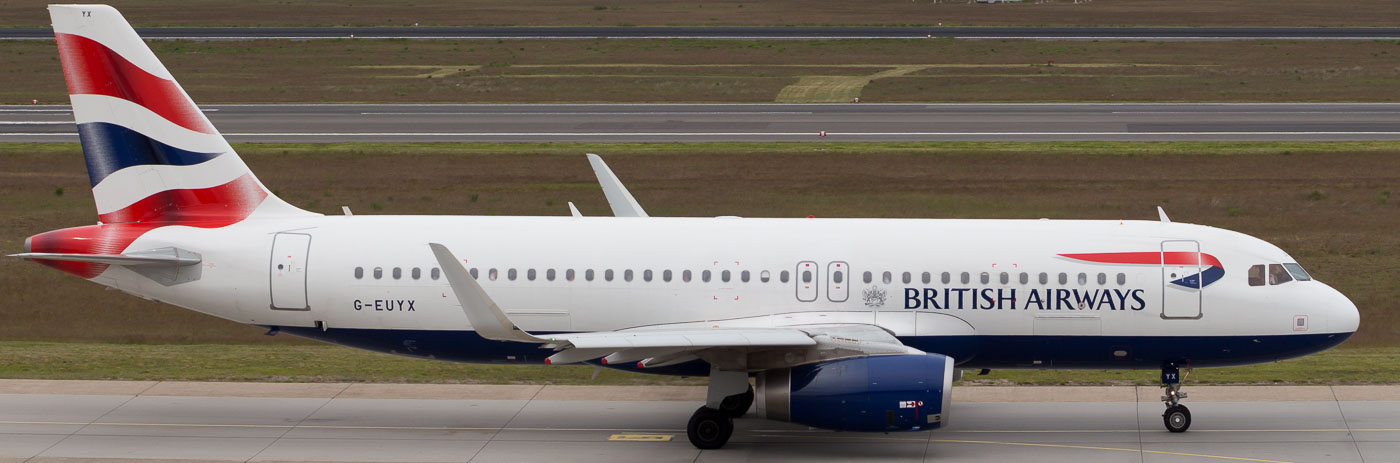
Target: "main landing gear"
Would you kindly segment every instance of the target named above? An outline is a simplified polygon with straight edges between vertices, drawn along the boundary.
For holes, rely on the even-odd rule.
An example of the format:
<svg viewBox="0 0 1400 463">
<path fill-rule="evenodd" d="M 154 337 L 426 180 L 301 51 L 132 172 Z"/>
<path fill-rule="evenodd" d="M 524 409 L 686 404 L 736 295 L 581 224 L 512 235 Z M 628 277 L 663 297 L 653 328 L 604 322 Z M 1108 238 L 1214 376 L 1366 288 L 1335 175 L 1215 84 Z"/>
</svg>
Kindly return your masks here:
<svg viewBox="0 0 1400 463">
<path fill-rule="evenodd" d="M 734 429 L 733 419 L 745 415 L 754 402 L 755 392 L 749 384 L 748 374 L 744 372 L 731 372 L 712 369 L 706 405 L 696 410 L 687 424 L 687 436 L 692 444 L 698 449 L 717 449 L 723 447 L 732 435 Z"/>
<path fill-rule="evenodd" d="M 1185 432 L 1191 426 L 1191 414 L 1187 407 L 1179 403 L 1181 399 L 1187 398 L 1187 394 L 1181 391 L 1181 382 L 1184 378 L 1180 374 L 1180 370 L 1174 362 L 1162 368 L 1161 378 L 1162 386 L 1167 393 L 1160 399 L 1166 404 L 1166 409 L 1163 415 L 1164 424 L 1168 431 L 1175 433 Z M 1188 376 L 1190 370 L 1188 365 Z"/>
</svg>

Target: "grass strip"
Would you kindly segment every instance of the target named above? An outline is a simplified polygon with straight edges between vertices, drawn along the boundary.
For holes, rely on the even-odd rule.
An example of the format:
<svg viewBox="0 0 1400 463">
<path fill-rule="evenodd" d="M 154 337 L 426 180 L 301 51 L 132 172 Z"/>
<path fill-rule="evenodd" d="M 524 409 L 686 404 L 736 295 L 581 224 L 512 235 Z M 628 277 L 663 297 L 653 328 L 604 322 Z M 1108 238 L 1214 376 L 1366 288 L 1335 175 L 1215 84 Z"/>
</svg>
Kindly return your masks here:
<svg viewBox="0 0 1400 463">
<path fill-rule="evenodd" d="M 604 369 L 593 379 L 593 369 L 585 366 L 537 366 L 464 364 L 407 358 L 329 345 L 175 344 L 71 343 L 2 341 L 0 347 L 6 362 L 0 365 L 0 379 L 245 381 L 266 382 L 359 382 L 503 384 L 660 385 L 703 385 L 704 378 L 683 378 L 630 373 Z M 1196 370 L 1188 379 L 1194 384 L 1400 384 L 1400 371 L 1392 367 L 1400 362 L 1400 347 L 1336 349 L 1304 358 L 1251 366 Z M 997 370 L 987 376 L 966 376 L 963 384 L 1042 385 L 1155 385 L 1158 374 L 1156 370 Z"/>
</svg>

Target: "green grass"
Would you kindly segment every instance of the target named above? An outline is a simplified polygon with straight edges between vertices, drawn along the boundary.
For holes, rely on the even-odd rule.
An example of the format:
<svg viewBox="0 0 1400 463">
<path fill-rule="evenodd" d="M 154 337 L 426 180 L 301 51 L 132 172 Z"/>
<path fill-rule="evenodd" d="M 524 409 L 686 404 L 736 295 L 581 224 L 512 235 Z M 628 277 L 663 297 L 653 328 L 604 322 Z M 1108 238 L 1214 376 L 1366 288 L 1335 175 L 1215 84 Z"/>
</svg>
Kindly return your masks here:
<svg viewBox="0 0 1400 463">
<path fill-rule="evenodd" d="M 702 378 L 680 378 L 603 370 L 592 380 L 593 368 L 582 366 L 474 365 L 406 358 L 329 345 L 165 344 L 61 343 L 0 341 L 0 379 L 249 381 L 270 382 L 346 382 L 617 385 L 703 385 Z M 1304 358 L 1253 366 L 1196 370 L 1189 378 L 1190 384 L 1363 384 L 1400 383 L 1400 347 L 1337 349 Z M 998 370 L 987 376 L 965 376 L 964 384 L 1076 385 L 1125 384 L 1154 385 L 1158 374 L 1156 370 Z"/>
</svg>

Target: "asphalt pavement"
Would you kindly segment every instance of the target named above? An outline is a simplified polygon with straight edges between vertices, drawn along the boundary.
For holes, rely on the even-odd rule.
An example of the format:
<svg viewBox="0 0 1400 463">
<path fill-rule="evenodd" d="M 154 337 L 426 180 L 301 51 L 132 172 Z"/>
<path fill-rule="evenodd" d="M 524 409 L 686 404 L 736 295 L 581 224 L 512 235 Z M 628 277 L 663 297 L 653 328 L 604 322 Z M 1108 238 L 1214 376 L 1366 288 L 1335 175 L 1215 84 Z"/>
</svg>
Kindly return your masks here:
<svg viewBox="0 0 1400 463">
<path fill-rule="evenodd" d="M 298 143 L 358 142 L 706 142 L 729 141 L 768 142 L 817 141 L 1069 141 L 1094 140 L 1123 141 L 1327 141 L 1400 140 L 1400 104 L 1369 103 L 1187 104 L 882 104 L 453 104 L 207 105 L 203 108 L 216 127 L 233 142 Z M 0 106 L 0 142 L 71 142 L 77 139 L 71 111 L 67 106 Z"/>
<path fill-rule="evenodd" d="M 1163 430 L 1158 389 L 1149 387 L 955 387 L 949 426 L 939 431 L 902 433 L 837 433 L 750 417 L 737 419 L 735 435 L 724 449 L 700 451 L 689 444 L 683 431 L 687 419 L 703 400 L 703 387 L 489 386 L 451 385 L 202 383 L 0 380 L 0 462 L 65 463 L 162 460 L 240 462 L 300 461 L 539 462 L 853 461 L 970 462 L 1034 461 L 1040 463 L 1097 461 L 1128 462 L 1400 462 L 1400 386 L 1324 386 L 1188 387 L 1193 423 L 1189 432 L 1176 434 Z"/>
<path fill-rule="evenodd" d="M 766 39 L 799 40 L 944 38 L 979 39 L 1095 40 L 1247 40 L 1274 39 L 1305 40 L 1400 40 L 1400 28 L 1258 27 L 944 27 L 938 26 L 880 27 L 832 26 L 751 27 L 619 27 L 184 27 L 136 28 L 139 34 L 147 40 L 170 40 L 341 39 L 348 38 L 377 39 L 597 39 L 679 38 L 696 39 Z M 0 40 L 52 40 L 52 31 L 47 28 L 0 28 Z"/>
</svg>

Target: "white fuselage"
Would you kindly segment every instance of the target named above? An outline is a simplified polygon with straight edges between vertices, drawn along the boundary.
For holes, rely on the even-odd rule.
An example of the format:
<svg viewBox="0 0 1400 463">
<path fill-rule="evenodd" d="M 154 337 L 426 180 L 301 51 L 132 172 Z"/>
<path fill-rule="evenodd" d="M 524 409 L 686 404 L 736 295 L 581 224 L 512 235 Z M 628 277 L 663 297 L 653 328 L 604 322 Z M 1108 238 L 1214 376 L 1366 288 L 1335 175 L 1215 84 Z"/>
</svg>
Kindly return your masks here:
<svg viewBox="0 0 1400 463">
<path fill-rule="evenodd" d="M 1355 308 L 1345 297 L 1316 280 L 1250 287 L 1245 270 L 1254 265 L 1294 262 L 1277 247 L 1243 234 L 1205 226 L 1145 221 L 522 217 L 330 216 L 272 220 L 248 220 L 219 230 L 163 226 L 141 237 L 130 249 L 180 247 L 203 255 L 200 280 L 166 288 L 123 268 L 113 267 L 95 280 L 129 292 L 236 321 L 371 349 L 460 360 L 538 362 L 525 348 L 467 352 L 473 341 L 440 346 L 453 336 L 472 337 L 471 326 L 445 280 L 439 277 L 428 242 L 443 243 L 476 272 L 478 282 L 517 324 L 534 333 L 712 326 L 781 326 L 840 323 L 878 324 L 914 347 L 946 353 L 971 367 L 1140 367 L 1172 360 L 1204 365 L 1250 363 L 1307 354 L 1339 343 L 1358 328 Z M 1182 289 L 1170 281 L 1202 270 L 1193 266 L 1084 262 L 1061 254 L 1159 252 L 1184 245 L 1219 259 L 1224 275 L 1200 289 Z M 1063 352 L 1071 346 L 1093 352 Z"/>
</svg>

